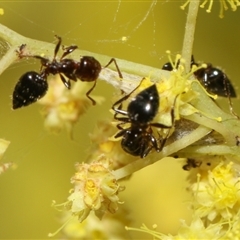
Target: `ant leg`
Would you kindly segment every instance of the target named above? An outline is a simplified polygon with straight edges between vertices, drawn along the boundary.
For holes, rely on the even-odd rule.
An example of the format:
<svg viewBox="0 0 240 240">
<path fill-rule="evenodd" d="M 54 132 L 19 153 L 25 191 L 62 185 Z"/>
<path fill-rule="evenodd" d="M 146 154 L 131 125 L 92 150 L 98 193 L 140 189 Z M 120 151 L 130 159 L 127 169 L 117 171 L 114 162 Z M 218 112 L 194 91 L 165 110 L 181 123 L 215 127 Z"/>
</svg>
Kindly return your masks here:
<svg viewBox="0 0 240 240">
<path fill-rule="evenodd" d="M 125 115 L 126 115 L 126 111 L 121 110 L 121 107 L 120 107 L 123 101 L 127 100 L 130 96 L 142 83 L 144 79 L 144 77 L 137 86 L 137 87 L 133 89 L 130 93 L 126 95 L 117 101 L 112 105 L 112 110 L 113 110 L 117 113 L 119 113 Z M 117 109 L 116 107 L 119 103 L 120 105 Z"/>
<path fill-rule="evenodd" d="M 122 102 L 117 109 L 115 109 L 114 119 L 121 121 L 123 121 L 128 118 L 118 117 L 117 116 L 118 114 L 127 115 L 128 115 L 128 112 L 123 110 L 122 109 Z"/>
<path fill-rule="evenodd" d="M 90 96 L 91 91 L 92 92 L 96 85 L 96 81 L 97 82 L 95 79 L 94 84 L 86 94 L 87 97 L 91 100 L 93 105 L 96 105 L 96 101 L 92 98 Z"/>
<path fill-rule="evenodd" d="M 22 44 L 19 48 L 19 50 L 16 50 L 17 55 L 20 59 L 24 57 L 25 55 L 23 53 L 24 49 L 26 48 L 26 44 Z"/>
<path fill-rule="evenodd" d="M 161 138 L 159 133 L 158 131 L 159 138 L 158 138 L 160 142 L 160 146 L 157 146 L 157 148 L 155 148 L 157 152 L 163 151 L 162 150 L 164 146 L 165 146 L 166 142 L 169 137 L 171 129 L 174 127 L 175 118 L 175 114 L 174 109 L 176 104 L 177 98 L 178 98 L 180 94 L 179 94 L 175 97 L 174 102 L 171 108 L 171 126 L 169 126 L 159 123 L 152 123 L 149 125 L 157 128 L 162 128 L 169 129 L 166 135 L 167 136 L 162 137 Z M 152 139 L 151 142 L 153 143 Z"/>
<path fill-rule="evenodd" d="M 122 118 L 122 121 L 124 121 L 116 125 L 118 126 L 116 127 L 120 130 L 122 130 L 125 129 L 121 126 L 129 122 L 128 120 L 130 119 L 126 118 Z M 119 134 L 118 132 L 117 136 Z"/>
<path fill-rule="evenodd" d="M 19 48 L 19 50 L 16 50 L 16 52 L 19 58 L 21 59 L 27 57 L 36 58 L 34 59 L 39 59 L 41 62 L 40 72 L 42 72 L 43 67 L 47 67 L 46 66 L 49 61 L 48 59 L 38 55 L 35 55 L 23 54 L 23 52 L 26 46 L 26 44 L 22 44 Z"/>
<path fill-rule="evenodd" d="M 60 59 L 61 60 L 66 56 L 71 53 L 76 49 L 79 47 L 75 45 L 72 45 L 68 47 L 64 47 L 63 45 L 62 49 L 64 50 L 63 54 Z"/>
<path fill-rule="evenodd" d="M 152 150 L 153 146 L 149 146 L 149 147 L 140 153 L 140 157 L 143 158 L 144 158 L 148 155 L 151 150 Z"/>
<path fill-rule="evenodd" d="M 114 115 L 114 119 L 115 119 L 122 122 L 118 124 L 117 123 L 117 127 L 119 130 L 123 130 L 123 127 L 120 126 L 123 125 L 127 123 L 131 122 L 129 118 L 128 117 L 118 117 L 116 116 L 120 113 L 118 112 L 117 111 Z M 122 108 L 122 103 L 117 110 L 120 110 L 122 115 L 126 115 L 127 116 L 128 114 L 128 112 L 126 111 L 124 111 L 120 109 Z"/>
<path fill-rule="evenodd" d="M 56 44 L 54 52 L 54 56 L 53 59 L 55 59 L 60 47 L 62 41 L 61 37 L 60 37 L 56 35 L 55 34 L 55 38 L 59 39 L 58 40 L 57 44 Z"/>
<path fill-rule="evenodd" d="M 237 119 L 240 119 L 240 118 L 237 113 L 235 113 L 234 109 L 233 111 L 233 106 L 232 102 L 231 97 L 230 85 L 226 78 L 226 75 L 224 78 L 224 88 L 226 95 L 227 96 L 229 105 L 230 111 L 236 118 L 237 116 Z"/>
<path fill-rule="evenodd" d="M 23 52 L 27 45 L 26 44 L 22 44 L 16 52 L 19 58 L 22 59 L 20 58 L 30 57 L 37 58 L 41 60 L 41 61 L 45 61 L 43 60 L 47 61 L 48 60 L 42 57 L 37 55 L 33 55 L 25 54 Z"/>
<path fill-rule="evenodd" d="M 66 80 L 64 76 L 61 74 L 59 74 L 62 81 L 65 86 L 69 89 L 71 88 L 71 85 L 70 80 Z"/>
<path fill-rule="evenodd" d="M 169 131 L 168 134 L 164 139 L 163 137 L 162 141 L 161 139 L 160 146 L 158 146 L 157 152 L 163 151 L 162 150 L 165 145 L 169 135 Z"/>
<path fill-rule="evenodd" d="M 148 137 L 152 144 L 152 145 L 149 146 L 142 151 L 140 155 L 142 157 L 140 158 L 145 158 L 153 148 L 158 152 L 160 152 L 161 151 L 159 145 L 158 147 L 158 143 L 156 139 L 152 134 L 152 130 L 150 128 L 151 132 L 149 134 L 148 132 Z"/>
<path fill-rule="evenodd" d="M 41 60 L 41 61 L 45 63 L 46 62 L 47 62 L 49 61 L 45 58 L 37 55 L 27 55 L 23 54 L 23 50 L 25 49 L 26 45 L 27 44 L 23 44 L 18 48 L 20 49 L 15 51 L 17 52 L 19 58 L 30 57 L 36 58 Z M 60 47 L 62 41 L 61 37 L 60 37 L 56 35 L 55 36 L 58 40 L 58 41 L 55 48 L 54 52 L 54 56 L 53 59 L 55 59 Z"/>
<path fill-rule="evenodd" d="M 124 129 L 122 128 L 120 132 L 117 133 L 114 137 L 114 138 L 118 138 L 123 136 L 128 129 Z"/>
<path fill-rule="evenodd" d="M 121 79 L 123 78 L 122 74 L 119 68 L 115 58 L 114 58 L 110 59 L 110 61 L 103 67 L 101 68 L 106 68 L 112 63 L 114 63 L 117 70 L 118 74 Z"/>
</svg>

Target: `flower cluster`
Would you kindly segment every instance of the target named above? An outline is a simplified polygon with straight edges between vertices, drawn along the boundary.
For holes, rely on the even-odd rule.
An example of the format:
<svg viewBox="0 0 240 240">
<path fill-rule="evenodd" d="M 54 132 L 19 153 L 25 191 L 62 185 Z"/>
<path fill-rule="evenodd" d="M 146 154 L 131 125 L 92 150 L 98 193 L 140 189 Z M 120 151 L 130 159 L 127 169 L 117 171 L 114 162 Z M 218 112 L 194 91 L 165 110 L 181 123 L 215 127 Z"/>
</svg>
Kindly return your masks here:
<svg viewBox="0 0 240 240">
<path fill-rule="evenodd" d="M 218 159 L 214 159 L 219 164 L 213 164 L 213 166 L 208 165 L 208 169 L 204 163 L 197 168 L 198 174 L 190 174 L 190 178 L 194 177 L 198 180 L 190 185 L 189 190 L 193 196 L 193 200 L 191 204 L 194 211 L 191 222 L 188 226 L 183 219 L 181 225 L 178 231 L 177 235 L 166 235 L 150 229 L 144 226 L 140 229 L 127 228 L 131 230 L 143 231 L 152 235 L 159 239 L 165 240 L 182 239 L 228 239 L 226 240 L 240 239 L 240 192 L 240 179 L 239 170 L 236 164 L 225 159 L 222 157 Z M 196 169 L 192 172 L 196 173 Z M 208 164 L 209 160 L 207 160 Z"/>
<path fill-rule="evenodd" d="M 190 188 L 194 196 L 193 208 L 197 210 L 194 212 L 202 218 L 205 218 L 211 222 L 222 220 L 226 221 L 230 219 L 239 212 L 240 204 L 240 178 L 239 174 L 237 170 L 234 166 L 233 162 L 227 163 L 220 162 L 219 164 L 205 175 L 198 174 L 198 178 L 197 182 L 193 184 Z"/>
<path fill-rule="evenodd" d="M 223 0 L 219 0 L 220 6 L 220 10 L 219 17 L 222 18 L 224 17 L 224 11 L 228 10 L 228 6 L 227 3 L 229 4 L 232 10 L 232 11 L 236 11 L 238 9 L 236 8 L 240 6 L 240 1 L 238 0 L 227 0 L 229 1 Z M 209 2 L 208 8 L 207 8 L 206 12 L 209 13 L 211 12 L 212 8 L 212 6 L 214 2 L 213 0 L 205 0 L 201 3 L 200 7 L 202 8 L 206 7 L 204 6 Z M 191 0 L 187 0 L 181 7 L 181 9 L 185 9 L 185 7 L 189 4 Z"/>
<path fill-rule="evenodd" d="M 108 138 L 116 131 L 110 120 L 98 121 L 95 131 L 90 136 L 92 143 L 89 156 L 86 161 L 89 163 L 76 164 L 76 174 L 70 179 L 74 187 L 70 192 L 71 193 L 66 203 L 57 205 L 54 203 L 54 207 L 64 206 L 63 213 L 61 219 L 63 226 L 54 233 L 48 236 L 53 236 L 59 232 L 62 229 L 61 233 L 67 238 L 88 239 L 92 239 L 96 238 L 101 239 L 124 239 L 128 238 L 128 233 L 124 230 L 124 226 L 129 223 L 129 219 L 123 207 L 118 210 L 118 204 L 119 203 L 118 193 L 124 189 L 124 188 L 120 186 L 112 173 L 112 170 L 117 169 L 128 163 L 132 160 L 130 156 L 126 157 L 119 143 Z M 113 229 L 109 229 L 105 226 L 110 225 L 116 227 Z"/>
<path fill-rule="evenodd" d="M 188 226 L 184 220 L 181 220 L 181 224 L 177 235 L 174 235 L 174 236 L 170 234 L 166 235 L 159 232 L 154 229 L 155 230 L 152 230 L 148 228 L 144 225 L 139 229 L 126 227 L 127 230 L 131 230 L 144 232 L 154 236 L 154 239 L 169 240 L 174 240 L 201 239 L 207 240 L 208 239 L 220 239 L 215 237 L 220 235 L 219 234 L 221 228 L 222 227 L 216 224 L 211 224 L 207 226 L 206 227 L 204 223 L 199 217 L 195 216 L 196 217 L 193 217 L 192 221 L 189 226 Z"/>
<path fill-rule="evenodd" d="M 111 159 L 112 163 L 112 169 L 115 170 L 120 168 L 135 160 L 136 160 L 136 158 L 128 154 L 128 155 L 122 150 L 121 145 L 119 142 L 119 139 L 115 139 L 114 136 L 116 133 L 116 127 L 112 124 L 111 120 L 101 120 L 103 121 L 98 121 L 95 130 L 90 134 L 90 138 L 92 142 L 91 147 L 89 151 L 89 157 L 87 158 L 88 162 L 91 162 L 93 158 L 94 159 L 103 154 L 109 159 Z"/>
<path fill-rule="evenodd" d="M 72 177 L 71 182 L 74 186 L 69 197 L 67 202 L 65 205 L 68 211 L 70 211 L 73 216 L 77 216 L 80 222 L 87 218 L 91 211 L 94 211 L 96 216 L 100 218 L 108 211 L 112 213 L 117 212 L 119 200 L 118 193 L 124 189 L 117 182 L 114 176 L 111 172 L 111 161 L 103 155 L 100 155 L 97 160 L 89 164 L 84 163 L 80 164 L 76 164 L 76 174 Z"/>
<path fill-rule="evenodd" d="M 71 135 L 73 126 L 78 120 L 81 115 L 83 115 L 92 104 L 86 96 L 87 88 L 88 84 L 78 81 L 74 84 L 70 90 L 66 88 L 58 76 L 56 76 L 49 81 L 49 89 L 45 97 L 37 102 L 44 106 L 43 112 L 42 112 L 45 119 L 45 127 L 51 131 L 56 132 L 60 131 L 65 127 Z M 94 98 L 99 105 L 104 101 L 104 97 L 98 97 L 94 96 Z"/>
<path fill-rule="evenodd" d="M 72 218 L 63 229 L 61 233 L 62 233 L 63 237 L 62 239 L 79 239 L 83 240 L 94 239 L 120 239 L 118 240 L 130 239 L 129 232 L 125 230 L 125 226 L 131 223 L 128 211 L 122 207 L 114 214 L 106 213 L 103 219 L 99 219 L 91 212 L 88 217 L 84 222 L 80 223 L 77 218 Z M 66 214 L 60 219 L 65 223 L 69 217 L 69 214 Z"/>
</svg>

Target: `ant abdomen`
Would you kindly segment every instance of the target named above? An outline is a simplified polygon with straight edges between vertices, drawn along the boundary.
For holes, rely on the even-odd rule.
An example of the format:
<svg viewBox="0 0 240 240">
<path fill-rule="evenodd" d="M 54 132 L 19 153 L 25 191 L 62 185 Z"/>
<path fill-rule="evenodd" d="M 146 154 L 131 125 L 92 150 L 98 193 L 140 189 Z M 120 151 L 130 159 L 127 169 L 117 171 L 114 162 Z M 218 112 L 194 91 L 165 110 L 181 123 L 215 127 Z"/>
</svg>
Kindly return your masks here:
<svg viewBox="0 0 240 240">
<path fill-rule="evenodd" d="M 15 109 L 25 106 L 27 106 L 35 102 L 39 99 L 43 97 L 46 93 L 48 89 L 48 85 L 46 80 L 38 73 L 33 71 L 31 71 L 23 74 L 20 78 L 14 89 L 12 100 L 12 105 L 14 110 Z"/>
</svg>

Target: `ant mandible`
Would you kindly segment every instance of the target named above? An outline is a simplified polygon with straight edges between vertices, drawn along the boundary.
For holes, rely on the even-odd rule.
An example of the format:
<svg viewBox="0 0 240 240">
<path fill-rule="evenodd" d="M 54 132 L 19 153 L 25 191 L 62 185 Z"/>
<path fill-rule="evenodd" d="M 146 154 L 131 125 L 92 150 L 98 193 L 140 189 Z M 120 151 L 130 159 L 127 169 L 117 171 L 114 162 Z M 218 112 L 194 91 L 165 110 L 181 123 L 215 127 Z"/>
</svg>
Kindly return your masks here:
<svg viewBox="0 0 240 240">
<path fill-rule="evenodd" d="M 94 82 L 93 86 L 88 91 L 86 95 L 92 102 L 93 106 L 97 103 L 95 101 L 90 95 L 94 88 L 95 88 L 98 77 L 102 69 L 108 67 L 112 63 L 114 63 L 118 72 L 120 78 L 122 78 L 122 75 L 115 59 L 113 57 L 103 68 L 100 64 L 94 57 L 90 56 L 81 56 L 80 61 L 76 61 L 71 58 L 64 58 L 78 48 L 75 44 L 68 47 L 63 47 L 63 53 L 58 62 L 56 58 L 58 52 L 61 45 L 62 40 L 60 36 L 55 36 L 58 40 L 58 41 L 54 50 L 54 55 L 52 60 L 43 57 L 38 55 L 28 55 L 23 54 L 23 51 L 26 46 L 25 44 L 21 45 L 17 53 L 20 58 L 28 57 L 32 57 L 41 60 L 41 66 L 40 73 L 33 71 L 27 72 L 20 77 L 19 81 L 16 85 L 13 94 L 13 110 L 21 107 L 26 106 L 35 102 L 41 98 L 46 94 L 48 88 L 47 79 L 50 74 L 54 75 L 59 74 L 62 81 L 65 86 L 69 89 L 71 88 L 70 80 L 77 81 L 78 79 L 84 82 Z"/>
<path fill-rule="evenodd" d="M 117 138 L 122 137 L 121 144 L 123 150 L 130 154 L 134 156 L 139 156 L 142 158 L 146 157 L 153 148 L 158 152 L 162 150 L 165 144 L 169 134 L 164 138 L 160 138 L 160 135 L 157 140 L 153 133 L 152 127 L 169 129 L 169 131 L 173 127 L 174 119 L 174 111 L 172 107 L 171 116 L 172 122 L 171 126 L 167 126 L 163 124 L 159 123 L 151 123 L 151 122 L 158 112 L 160 98 L 157 89 L 156 84 L 154 84 L 139 93 L 132 99 L 128 105 L 127 110 L 122 110 L 123 101 L 127 100 L 131 95 L 141 84 L 144 78 L 139 85 L 132 91 L 113 104 L 112 108 L 115 112 L 114 117 L 113 118 L 121 122 L 116 126 L 120 131 L 113 137 Z M 130 127 L 125 129 L 121 126 L 127 124 L 126 123 L 130 123 Z M 125 116 L 126 117 L 118 117 L 118 114 Z"/>
</svg>

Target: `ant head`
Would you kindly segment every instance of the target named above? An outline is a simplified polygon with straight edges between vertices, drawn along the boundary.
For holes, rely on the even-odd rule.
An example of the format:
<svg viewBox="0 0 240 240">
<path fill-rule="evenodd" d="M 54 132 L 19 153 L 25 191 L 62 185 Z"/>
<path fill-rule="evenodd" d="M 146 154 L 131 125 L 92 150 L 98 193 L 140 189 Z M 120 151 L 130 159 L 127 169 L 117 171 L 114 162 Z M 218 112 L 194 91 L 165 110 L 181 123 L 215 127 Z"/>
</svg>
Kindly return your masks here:
<svg viewBox="0 0 240 240">
<path fill-rule="evenodd" d="M 78 62 L 78 66 L 76 69 L 75 73 L 78 78 L 83 81 L 88 81 L 86 82 L 94 81 L 98 78 L 99 74 L 100 73 L 102 68 L 100 64 L 94 57 L 88 56 L 84 56 L 82 57 L 81 58 L 79 64 Z"/>
</svg>

